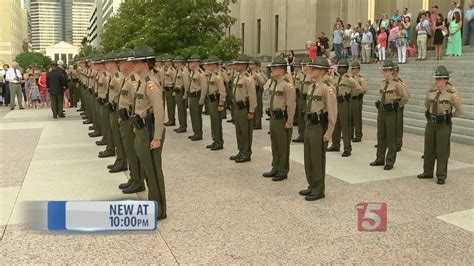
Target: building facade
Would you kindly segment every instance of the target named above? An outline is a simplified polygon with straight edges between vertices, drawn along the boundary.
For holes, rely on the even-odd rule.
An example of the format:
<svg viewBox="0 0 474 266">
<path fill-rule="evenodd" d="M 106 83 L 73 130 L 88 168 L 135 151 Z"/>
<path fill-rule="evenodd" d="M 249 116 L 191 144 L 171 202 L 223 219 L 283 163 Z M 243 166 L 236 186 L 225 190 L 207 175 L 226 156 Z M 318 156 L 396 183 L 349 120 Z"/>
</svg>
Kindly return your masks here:
<svg viewBox="0 0 474 266">
<path fill-rule="evenodd" d="M 123 0 L 96 0 L 95 6 L 90 15 L 89 16 L 89 22 L 87 38 L 88 42 L 95 48 L 99 48 L 101 44 L 101 35 L 109 17 L 115 14 L 118 10 Z"/>
<path fill-rule="evenodd" d="M 48 56 L 54 61 L 52 62 L 56 62 L 59 60 L 63 60 L 64 64 L 68 65 L 73 62 L 74 57 L 78 54 L 79 51 L 77 47 L 69 43 L 62 41 L 50 46 L 49 46 L 45 48 L 45 52 L 46 56 Z"/>
<path fill-rule="evenodd" d="M 345 23 L 355 24 L 360 21 L 364 24 L 369 20 L 373 21 L 384 13 L 391 16 L 396 8 L 401 12 L 404 7 L 415 17 L 421 9 L 429 10 L 431 6 L 438 5 L 442 14 L 447 14 L 451 1 L 447 0 L 257 0 L 237 0 L 235 4 L 231 5 L 231 15 L 237 19 L 235 24 L 228 30 L 228 34 L 232 34 L 242 39 L 242 51 L 247 54 L 259 57 L 271 57 L 282 52 L 287 54 L 291 49 L 297 53 L 306 53 L 307 42 L 316 40 L 322 31 L 331 40 L 333 26 L 338 16 Z M 467 7 L 469 1 L 460 0 L 461 5 Z"/>
<path fill-rule="evenodd" d="M 35 51 L 44 51 L 46 47 L 52 45 L 61 41 L 65 41 L 74 45 L 80 46 L 83 38 L 87 36 L 88 21 L 91 10 L 94 6 L 94 0 L 70 0 L 66 1 L 60 0 L 30 0 L 25 3 L 30 11 L 32 34 L 32 46 Z"/>
<path fill-rule="evenodd" d="M 0 16 L 3 22 L 0 32 L 0 64 L 10 64 L 14 61 L 16 56 L 28 49 L 28 45 L 24 46 L 25 42 L 28 43 L 28 30 L 27 11 L 21 8 L 21 2 L 16 0 L 0 0 Z"/>
</svg>

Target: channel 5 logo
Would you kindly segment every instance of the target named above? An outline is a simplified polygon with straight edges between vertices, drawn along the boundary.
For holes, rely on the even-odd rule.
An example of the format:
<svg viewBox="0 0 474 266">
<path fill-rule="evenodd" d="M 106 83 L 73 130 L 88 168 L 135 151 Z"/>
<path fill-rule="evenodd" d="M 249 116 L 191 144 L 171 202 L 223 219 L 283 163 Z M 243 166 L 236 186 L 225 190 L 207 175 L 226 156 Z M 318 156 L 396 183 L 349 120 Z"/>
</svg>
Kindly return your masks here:
<svg viewBox="0 0 474 266">
<path fill-rule="evenodd" d="M 357 226 L 359 231 L 370 232 L 383 232 L 387 230 L 387 204 L 383 202 L 363 202 L 356 205 L 357 215 Z"/>
</svg>

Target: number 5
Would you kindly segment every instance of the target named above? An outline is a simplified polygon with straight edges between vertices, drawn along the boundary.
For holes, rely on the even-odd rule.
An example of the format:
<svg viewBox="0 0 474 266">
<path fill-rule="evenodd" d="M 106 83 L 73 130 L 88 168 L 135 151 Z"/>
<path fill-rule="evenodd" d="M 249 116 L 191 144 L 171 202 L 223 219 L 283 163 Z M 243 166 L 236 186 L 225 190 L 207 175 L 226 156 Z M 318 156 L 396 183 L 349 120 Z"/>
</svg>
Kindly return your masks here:
<svg viewBox="0 0 474 266">
<path fill-rule="evenodd" d="M 364 213 L 363 220 L 361 224 L 362 228 L 363 228 L 368 231 L 376 230 L 381 224 L 382 220 L 382 219 L 378 213 L 376 213 L 376 211 L 380 211 L 382 208 L 382 204 L 380 203 L 368 203 Z M 374 224 L 372 224 L 367 220 L 372 220 Z"/>
</svg>

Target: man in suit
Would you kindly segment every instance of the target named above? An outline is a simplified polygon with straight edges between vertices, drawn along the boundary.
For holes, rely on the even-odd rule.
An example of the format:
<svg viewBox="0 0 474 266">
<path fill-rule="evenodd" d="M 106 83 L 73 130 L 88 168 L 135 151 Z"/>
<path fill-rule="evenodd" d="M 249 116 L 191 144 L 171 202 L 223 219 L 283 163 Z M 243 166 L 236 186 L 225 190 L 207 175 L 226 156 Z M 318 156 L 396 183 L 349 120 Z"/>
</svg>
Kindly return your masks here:
<svg viewBox="0 0 474 266">
<path fill-rule="evenodd" d="M 64 118 L 65 116 L 63 112 L 63 104 L 64 92 L 67 87 L 67 78 L 64 70 L 59 66 L 63 65 L 62 60 L 58 60 L 58 64 L 53 66 L 53 69 L 47 73 L 46 77 L 47 83 L 47 87 L 50 94 L 51 106 L 53 114 L 53 119 L 58 117 Z"/>
</svg>

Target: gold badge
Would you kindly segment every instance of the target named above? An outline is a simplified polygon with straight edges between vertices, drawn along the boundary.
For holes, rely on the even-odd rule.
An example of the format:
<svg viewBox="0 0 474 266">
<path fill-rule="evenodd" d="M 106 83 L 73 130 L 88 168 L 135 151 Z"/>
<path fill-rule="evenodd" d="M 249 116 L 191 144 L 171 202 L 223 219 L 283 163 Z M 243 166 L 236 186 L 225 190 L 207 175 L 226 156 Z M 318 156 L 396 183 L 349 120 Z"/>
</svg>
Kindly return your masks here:
<svg viewBox="0 0 474 266">
<path fill-rule="evenodd" d="M 333 88 L 331 87 L 328 88 L 328 93 L 333 94 L 334 92 Z"/>
<path fill-rule="evenodd" d="M 455 92 L 453 96 L 455 100 L 459 100 L 459 95 L 456 93 Z"/>
<path fill-rule="evenodd" d="M 131 84 L 132 89 L 135 90 L 138 88 L 138 82 L 137 81 L 133 81 Z"/>
<path fill-rule="evenodd" d="M 154 83 L 153 82 L 149 82 L 147 85 L 147 88 L 151 91 L 153 91 L 156 87 Z"/>
<path fill-rule="evenodd" d="M 289 84 L 289 89 L 292 90 L 296 88 L 291 84 Z"/>
</svg>

